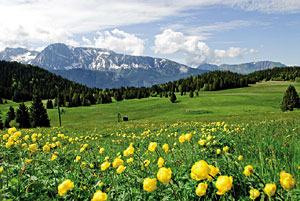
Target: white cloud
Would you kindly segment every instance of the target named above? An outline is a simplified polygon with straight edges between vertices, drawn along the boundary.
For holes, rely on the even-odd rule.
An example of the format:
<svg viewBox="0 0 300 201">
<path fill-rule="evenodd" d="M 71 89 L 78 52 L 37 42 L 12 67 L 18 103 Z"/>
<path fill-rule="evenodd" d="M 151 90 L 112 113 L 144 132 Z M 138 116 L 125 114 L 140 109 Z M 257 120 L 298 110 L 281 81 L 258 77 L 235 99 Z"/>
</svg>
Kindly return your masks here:
<svg viewBox="0 0 300 201">
<path fill-rule="evenodd" d="M 135 55 L 142 55 L 144 50 L 144 40 L 141 39 L 137 37 L 133 34 L 130 34 L 120 30 L 116 29 L 115 29 L 110 32 L 108 31 L 103 32 L 105 33 L 99 32 L 98 33 L 98 37 L 94 39 L 95 43 L 94 44 L 95 47 L 104 48 L 112 50 L 119 52 L 132 54 Z"/>
<path fill-rule="evenodd" d="M 176 32 L 170 29 L 166 29 L 163 33 L 155 36 L 155 45 L 153 48 L 155 53 L 170 54 L 178 53 L 182 53 L 186 55 L 186 61 L 188 65 L 196 66 L 202 63 L 220 63 L 223 59 L 228 58 L 238 58 L 250 53 L 256 53 L 257 51 L 253 49 L 248 50 L 247 48 L 231 47 L 226 50 L 221 50 L 219 49 L 213 50 L 205 43 L 201 41 L 195 36 L 186 36 L 180 32 Z"/>
<path fill-rule="evenodd" d="M 6 46 L 17 46 L 32 47 L 38 44 L 61 42 L 73 44 L 72 37 L 77 34 L 84 34 L 101 30 L 114 28 L 122 26 L 138 24 L 158 21 L 170 16 L 174 16 L 187 15 L 186 11 L 205 7 L 206 6 L 223 6 L 252 11 L 257 11 L 265 13 L 300 13 L 300 0 L 202 0 L 146 0 L 142 1 L 138 0 L 115 0 L 111 1 L 103 0 L 90 0 L 86 1 L 78 0 L 53 0 L 49 1 L 43 0 L 0 0 L 0 22 L 1 26 L 0 33 L 0 49 Z M 201 27 L 207 30 L 215 29 L 222 24 L 215 24 L 215 26 Z M 237 21 L 231 26 L 237 26 L 243 23 L 243 21 Z"/>
</svg>

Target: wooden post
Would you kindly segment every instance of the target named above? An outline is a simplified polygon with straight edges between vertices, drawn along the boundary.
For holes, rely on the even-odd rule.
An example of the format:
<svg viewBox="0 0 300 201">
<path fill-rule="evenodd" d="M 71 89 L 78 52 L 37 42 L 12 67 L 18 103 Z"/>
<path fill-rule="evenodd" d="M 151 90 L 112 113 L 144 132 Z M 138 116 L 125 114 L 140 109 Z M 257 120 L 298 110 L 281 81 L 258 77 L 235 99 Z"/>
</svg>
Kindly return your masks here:
<svg viewBox="0 0 300 201">
<path fill-rule="evenodd" d="M 59 106 L 59 102 L 58 105 L 58 110 L 59 120 L 59 124 L 61 128 L 61 115 Z"/>
</svg>

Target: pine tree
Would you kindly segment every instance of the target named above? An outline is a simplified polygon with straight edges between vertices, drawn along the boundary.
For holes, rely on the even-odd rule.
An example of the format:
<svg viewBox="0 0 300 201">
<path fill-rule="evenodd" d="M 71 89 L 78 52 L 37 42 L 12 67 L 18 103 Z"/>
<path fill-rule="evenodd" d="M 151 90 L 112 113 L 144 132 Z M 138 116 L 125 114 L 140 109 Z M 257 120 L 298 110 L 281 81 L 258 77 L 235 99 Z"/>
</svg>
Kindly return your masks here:
<svg viewBox="0 0 300 201">
<path fill-rule="evenodd" d="M 175 93 L 171 93 L 170 100 L 173 104 L 176 100 L 177 99 Z"/>
<path fill-rule="evenodd" d="M 16 122 L 19 123 L 19 127 L 22 128 L 29 128 L 31 127 L 30 118 L 29 114 L 28 109 L 25 105 L 26 104 L 22 103 L 18 105 L 20 106 L 19 107 L 16 112 Z"/>
<path fill-rule="evenodd" d="M 47 102 L 46 106 L 48 110 L 49 109 L 53 109 L 53 104 L 51 99 L 48 99 Z"/>
<path fill-rule="evenodd" d="M 15 112 L 13 107 L 11 106 L 10 105 L 9 111 L 7 113 L 7 118 L 9 122 L 15 119 Z"/>
<path fill-rule="evenodd" d="M 47 112 L 43 105 L 42 101 L 41 100 L 38 96 L 34 96 L 33 99 L 32 104 L 30 108 L 30 115 L 33 128 L 34 127 L 50 127 L 50 120 L 49 120 Z"/>
<path fill-rule="evenodd" d="M 1 118 L 1 110 L 0 113 L 0 130 L 3 130 L 4 126 L 3 122 Z"/>
<path fill-rule="evenodd" d="M 300 102 L 299 95 L 298 95 L 294 86 L 290 85 L 286 91 L 282 101 L 281 108 L 282 111 L 288 111 L 286 110 L 293 111 L 294 108 L 299 108 L 300 106 Z"/>
</svg>

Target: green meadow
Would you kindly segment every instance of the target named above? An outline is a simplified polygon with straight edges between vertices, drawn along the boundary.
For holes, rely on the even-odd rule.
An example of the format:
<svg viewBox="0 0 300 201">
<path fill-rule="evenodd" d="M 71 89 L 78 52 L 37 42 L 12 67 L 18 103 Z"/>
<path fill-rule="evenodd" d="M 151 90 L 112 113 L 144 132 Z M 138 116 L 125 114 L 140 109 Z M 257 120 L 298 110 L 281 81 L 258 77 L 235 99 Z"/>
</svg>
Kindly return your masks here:
<svg viewBox="0 0 300 201">
<path fill-rule="evenodd" d="M 57 109 L 47 110 L 52 128 L 23 129 L 21 136 L 5 131 L 0 132 L 0 152 L 4 154 L 1 159 L 3 170 L 0 174 L 0 200 L 149 200 L 300 200 L 300 145 L 300 112 L 296 110 L 292 112 L 281 112 L 280 105 L 287 87 L 291 84 L 300 92 L 300 83 L 271 81 L 258 83 L 249 87 L 217 91 L 200 91 L 199 95 L 192 98 L 178 94 L 176 103 L 171 103 L 169 98 L 154 97 L 143 99 L 125 100 L 108 104 L 93 105 L 89 107 L 63 108 L 66 112 L 62 116 L 62 127 L 59 126 Z M 19 105 L 8 100 L 8 104 L 0 105 L 3 120 L 11 104 L 16 110 Z M 117 122 L 117 113 L 129 117 L 129 121 Z M 251 188 L 258 190 L 260 194 L 250 195 Z M 124 150 L 134 147 L 133 152 L 128 155 Z M 117 165 L 113 162 L 118 158 L 124 161 Z M 68 179 L 68 185 L 60 185 Z M 162 146 L 168 143 L 168 150 Z M 150 182 L 145 178 L 156 179 Z M 205 170 L 207 164 L 212 166 Z M 134 162 L 128 162 L 131 157 Z M 245 168 L 249 164 L 251 169 Z M 12 121 L 12 125 L 18 125 Z"/>
</svg>

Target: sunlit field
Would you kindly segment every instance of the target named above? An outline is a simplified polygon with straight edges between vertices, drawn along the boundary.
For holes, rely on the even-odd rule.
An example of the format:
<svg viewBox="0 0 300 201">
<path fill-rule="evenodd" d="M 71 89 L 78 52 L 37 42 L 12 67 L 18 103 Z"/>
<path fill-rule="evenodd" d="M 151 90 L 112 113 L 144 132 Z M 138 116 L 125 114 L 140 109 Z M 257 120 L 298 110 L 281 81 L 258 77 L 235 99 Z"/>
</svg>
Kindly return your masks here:
<svg viewBox="0 0 300 201">
<path fill-rule="evenodd" d="M 251 87 L 213 92 L 201 92 L 199 97 L 177 96 L 178 102 L 173 105 L 168 98 L 154 98 L 124 101 L 105 105 L 97 105 L 89 107 L 65 108 L 66 114 L 62 115 L 63 127 L 58 127 L 57 109 L 48 110 L 53 128 L 11 129 L 0 132 L 0 200 L 171 200 L 300 200 L 300 148 L 299 144 L 300 136 L 299 111 L 281 113 L 280 104 L 285 90 L 290 83 L 284 82 L 259 83 Z M 117 112 L 130 117 L 128 122 L 117 122 Z M 10 101 L 8 105 L 1 105 L 1 111 L 5 111 L 11 105 L 18 106 Z M 299 92 L 300 85 L 293 83 Z"/>
</svg>

